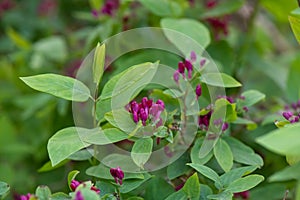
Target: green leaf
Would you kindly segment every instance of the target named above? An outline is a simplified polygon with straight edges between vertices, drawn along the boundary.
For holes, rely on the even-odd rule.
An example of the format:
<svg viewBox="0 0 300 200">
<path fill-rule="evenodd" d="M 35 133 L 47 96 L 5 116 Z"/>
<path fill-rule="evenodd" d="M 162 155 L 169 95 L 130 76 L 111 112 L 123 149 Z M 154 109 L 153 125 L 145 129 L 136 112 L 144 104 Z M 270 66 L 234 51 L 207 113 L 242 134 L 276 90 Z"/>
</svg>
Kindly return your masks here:
<svg viewBox="0 0 300 200">
<path fill-rule="evenodd" d="M 76 152 L 85 147 L 87 147 L 91 145 L 91 144 L 85 142 L 84 143 L 82 139 L 88 135 L 97 132 L 101 132 L 101 130 L 99 129 L 88 129 L 76 127 L 69 127 L 59 131 L 56 133 L 49 139 L 47 147 L 48 152 L 52 165 L 52 166 L 56 165 L 68 157 L 75 152 Z"/>
<path fill-rule="evenodd" d="M 126 200 L 144 200 L 144 198 L 136 196 L 132 197 L 131 197 Z"/>
<path fill-rule="evenodd" d="M 182 12 L 181 6 L 178 3 L 171 0 L 162 0 L 158 1 L 148 0 L 139 0 L 140 3 L 148 9 L 154 14 L 156 15 L 165 17 L 166 16 L 179 16 Z"/>
<path fill-rule="evenodd" d="M 224 191 L 218 194 L 208 195 L 207 197 L 208 199 L 223 200 L 232 200 L 233 194 L 233 193 L 228 191 Z"/>
<path fill-rule="evenodd" d="M 164 33 L 169 40 L 182 52 L 187 56 L 189 55 L 193 47 L 193 44 L 189 44 L 192 42 L 187 42 L 187 38 L 191 38 L 194 41 L 204 49 L 209 45 L 210 41 L 210 34 L 208 30 L 203 24 L 196 20 L 192 19 L 183 19 L 167 18 L 163 18 L 160 23 L 163 29 Z M 174 32 L 167 29 L 169 29 L 176 31 Z"/>
<path fill-rule="evenodd" d="M 186 182 L 181 190 L 184 191 L 187 197 L 187 199 L 194 200 L 199 200 L 200 192 L 200 185 L 197 173 L 195 173 L 191 176 L 190 176 Z"/>
<path fill-rule="evenodd" d="M 181 190 L 178 191 L 174 193 L 173 193 L 166 198 L 165 200 L 176 200 L 174 199 L 179 200 L 185 200 L 187 199 L 187 195 Z"/>
<path fill-rule="evenodd" d="M 281 181 L 296 180 L 300 180 L 300 173 L 299 175 L 300 167 L 300 162 L 297 163 L 297 164 L 290 166 L 287 167 L 282 170 L 277 172 L 271 176 L 269 177 L 269 181 L 272 182 Z"/>
<path fill-rule="evenodd" d="M 122 128 L 122 129 L 127 131 L 128 133 L 131 132 L 136 129 L 137 125 L 133 120 L 132 118 L 132 114 L 123 108 L 119 109 L 118 109 L 111 112 L 107 112 L 104 116 L 104 117 L 109 123 L 115 127 Z"/>
<path fill-rule="evenodd" d="M 64 193 L 60 192 L 56 193 L 53 193 L 55 194 L 51 195 L 50 199 L 53 200 L 65 200 L 70 199 L 72 198 L 68 195 Z"/>
<path fill-rule="evenodd" d="M 191 156 L 190 154 L 192 162 L 192 163 L 202 165 L 206 164 L 212 157 L 213 156 L 213 152 L 211 150 L 205 157 L 201 158 L 200 159 L 199 152 L 199 151 L 201 147 L 204 140 L 203 138 L 198 138 L 195 142 L 195 143 L 191 150 Z"/>
<path fill-rule="evenodd" d="M 299 136 L 300 128 L 300 124 L 295 123 L 297 124 L 291 124 L 290 126 L 275 130 L 263 136 L 259 137 L 256 141 L 261 145 L 273 152 L 283 155 L 291 155 L 289 156 L 295 155 L 299 155 L 300 141 L 300 134 Z"/>
<path fill-rule="evenodd" d="M 220 87 L 230 88 L 235 87 L 240 87 L 242 86 L 241 83 L 236 80 L 232 77 L 226 74 L 222 73 L 206 73 L 202 75 L 200 79 L 201 81 L 202 82 L 207 84 L 208 85 Z"/>
<path fill-rule="evenodd" d="M 58 97 L 68 100 L 76 101 L 79 102 L 83 102 L 87 101 L 90 96 L 90 92 L 87 86 L 86 86 L 81 82 L 75 79 L 68 77 L 60 75 L 54 74 L 43 74 L 39 75 L 26 77 L 20 77 L 21 80 L 26 84 L 32 88 L 39 91 L 51 94 Z"/>
<path fill-rule="evenodd" d="M 136 165 L 142 168 L 143 169 L 144 164 L 147 162 L 151 155 L 153 146 L 153 142 L 152 138 L 139 138 L 134 144 L 132 148 L 131 155 L 132 158 Z"/>
<path fill-rule="evenodd" d="M 233 158 L 236 162 L 248 165 L 261 166 L 263 166 L 263 161 L 261 157 L 253 151 L 254 150 L 244 144 L 238 140 L 232 137 L 223 137 L 223 138 L 227 143 L 230 147 L 231 150 L 233 154 Z"/>
<path fill-rule="evenodd" d="M 250 189 L 254 187 L 264 180 L 264 177 L 260 175 L 251 175 L 241 178 L 238 179 L 233 182 L 227 187 L 225 191 L 229 191 L 233 193 L 236 193 L 245 191 Z"/>
<path fill-rule="evenodd" d="M 101 179 L 114 180 L 113 176 L 110 173 L 110 168 L 102 164 L 98 164 L 100 165 L 90 167 L 86 170 L 86 174 L 90 176 L 96 177 Z M 134 173 L 124 172 L 124 180 L 131 179 L 144 179 L 144 175 L 141 173 Z"/>
<path fill-rule="evenodd" d="M 40 186 L 38 187 L 37 188 L 35 194 L 38 198 L 40 200 L 48 200 L 50 198 L 51 194 L 51 193 L 50 189 L 46 186 Z"/>
<path fill-rule="evenodd" d="M 231 123 L 236 124 L 242 124 L 247 125 L 247 130 L 253 130 L 257 128 L 257 124 L 255 122 L 248 119 L 237 117 L 237 119 Z"/>
<path fill-rule="evenodd" d="M 31 45 L 29 41 L 28 41 L 22 36 L 13 29 L 10 26 L 8 29 L 7 27 L 6 33 L 10 39 L 14 42 L 17 47 L 27 50 L 30 49 Z"/>
<path fill-rule="evenodd" d="M 200 196 L 199 200 L 207 200 L 207 196 L 213 194 L 213 191 L 212 190 L 208 185 L 200 184 Z"/>
<path fill-rule="evenodd" d="M 241 107 L 245 106 L 249 107 L 264 99 L 265 99 L 266 95 L 256 90 L 249 90 L 244 92 L 240 95 L 245 97 L 245 100 L 240 100 L 240 103 Z"/>
<path fill-rule="evenodd" d="M 100 82 L 104 72 L 105 58 L 105 44 L 101 45 L 101 47 L 99 43 L 98 43 L 95 50 L 94 54 L 93 71 L 93 79 L 95 84 L 99 85 Z"/>
<path fill-rule="evenodd" d="M 120 188 L 120 192 L 123 193 L 127 193 L 137 188 L 150 179 L 152 177 L 147 173 L 142 174 L 144 175 L 144 179 L 140 180 L 141 179 L 132 179 L 123 181 L 123 183 L 121 187 Z"/>
<path fill-rule="evenodd" d="M 96 181 L 95 187 L 96 185 L 96 187 L 101 189 L 100 196 L 100 197 L 104 197 L 106 195 L 113 195 L 115 192 L 115 186 L 112 184 L 103 180 L 99 181 Z M 109 199 L 108 197 L 107 199 Z"/>
<path fill-rule="evenodd" d="M 220 138 L 216 144 L 214 148 L 214 154 L 216 158 L 216 159 L 221 167 L 225 172 L 227 172 L 232 168 L 233 164 L 233 156 L 230 148 L 226 141 L 225 141 Z"/>
<path fill-rule="evenodd" d="M 174 189 L 164 178 L 156 176 L 157 177 L 153 177 L 148 183 L 146 187 L 145 198 L 146 199 L 164 200 L 165 198 L 171 194 L 174 190 Z"/>
<path fill-rule="evenodd" d="M 65 160 L 61 162 L 53 167 L 51 164 L 51 161 L 46 162 L 39 170 L 38 168 L 38 172 L 45 172 L 53 170 L 63 166 L 68 162 L 69 162 L 69 160 Z"/>
<path fill-rule="evenodd" d="M 65 61 L 68 57 L 67 45 L 65 40 L 63 37 L 57 36 L 52 36 L 50 37 L 41 39 L 35 43 L 34 44 L 33 48 L 34 52 L 38 55 L 41 55 L 43 59 L 49 60 L 55 62 L 61 63 Z"/>
<path fill-rule="evenodd" d="M 8 192 L 9 194 L 10 187 L 7 183 L 3 182 L 0 181 L 0 198 L 3 199 L 7 196 Z"/>
<path fill-rule="evenodd" d="M 84 149 L 79 151 L 78 151 L 69 156 L 68 159 L 77 161 L 81 161 L 88 160 L 92 157 L 93 157 L 94 151 L 91 149 Z"/>
<path fill-rule="evenodd" d="M 255 166 L 248 166 L 246 167 L 242 167 L 236 168 L 224 174 L 220 177 L 220 180 L 222 184 L 224 187 L 228 187 L 229 184 L 238 179 L 242 177 L 243 176 L 247 175 L 254 171 L 254 170 L 258 168 Z"/>
<path fill-rule="evenodd" d="M 222 1 L 219 3 L 214 7 L 213 8 L 206 11 L 205 11 L 203 15 L 200 16 L 203 18 L 207 18 L 223 16 L 234 12 L 241 8 L 245 2 L 244 0 L 238 0 L 234 1 Z"/>
<path fill-rule="evenodd" d="M 77 170 L 74 170 L 68 173 L 68 179 L 67 177 L 69 189 L 72 191 L 71 184 L 72 180 L 74 180 L 76 176 L 81 172 Z"/>
<path fill-rule="evenodd" d="M 191 162 L 190 161 L 188 153 L 184 153 L 181 157 L 174 162 L 170 164 L 167 168 L 167 178 L 171 180 L 176 178 L 184 174 L 190 170 L 190 168 L 185 164 L 187 163 Z"/>
<path fill-rule="evenodd" d="M 94 132 L 84 137 L 83 141 L 87 143 L 98 145 L 104 145 L 113 143 L 121 141 L 128 138 L 128 135 L 122 131 L 116 128 L 109 128 L 96 132 Z"/>
<path fill-rule="evenodd" d="M 186 164 L 190 166 L 199 172 L 201 174 L 215 182 L 215 184 L 217 188 L 221 188 L 221 184 L 219 175 L 213 170 L 210 168 L 203 165 L 202 165 L 191 163 Z"/>
<path fill-rule="evenodd" d="M 89 188 L 85 187 L 85 188 L 80 189 L 81 193 L 84 198 L 84 199 L 91 200 L 100 200 L 100 196 L 94 191 Z"/>
</svg>

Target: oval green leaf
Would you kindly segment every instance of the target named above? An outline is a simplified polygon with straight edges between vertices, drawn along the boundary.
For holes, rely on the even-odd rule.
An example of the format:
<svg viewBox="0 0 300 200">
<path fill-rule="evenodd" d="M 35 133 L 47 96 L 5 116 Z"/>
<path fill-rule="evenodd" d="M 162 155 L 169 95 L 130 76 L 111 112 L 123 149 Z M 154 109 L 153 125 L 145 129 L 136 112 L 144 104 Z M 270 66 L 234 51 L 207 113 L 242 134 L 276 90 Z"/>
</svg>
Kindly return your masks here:
<svg viewBox="0 0 300 200">
<path fill-rule="evenodd" d="M 216 159 L 221 167 L 225 172 L 227 172 L 232 168 L 233 164 L 233 157 L 232 152 L 229 146 L 225 140 L 219 139 L 214 148 L 214 154 L 216 158 Z"/>
<path fill-rule="evenodd" d="M 236 193 L 245 191 L 250 189 L 254 187 L 264 180 L 264 177 L 260 175 L 251 175 L 241 178 L 238 179 L 233 182 L 227 187 L 225 191 L 229 191 L 233 193 Z"/>
<path fill-rule="evenodd" d="M 236 80 L 232 77 L 226 74 L 222 73 L 205 73 L 207 74 L 203 74 L 200 79 L 201 81 L 202 82 L 207 84 L 208 85 L 220 87 L 230 88 L 237 87 L 241 87 L 242 85 L 241 83 Z"/>
<path fill-rule="evenodd" d="M 143 169 L 144 164 L 147 162 L 150 157 L 152 152 L 153 142 L 152 138 L 141 138 L 135 142 L 132 149 L 131 154 L 131 156 L 135 164 Z"/>
<path fill-rule="evenodd" d="M 87 101 L 90 96 L 90 91 L 88 87 L 81 82 L 73 78 L 56 74 L 40 74 L 40 75 L 25 77 L 20 77 L 21 80 L 26 84 L 32 88 L 39 91 L 51 94 L 58 97 L 68 100 L 79 102 L 83 102 Z"/>
<path fill-rule="evenodd" d="M 95 84 L 99 85 L 100 82 L 104 72 L 105 58 L 105 44 L 101 45 L 101 47 L 99 43 L 98 43 L 95 50 L 94 54 L 93 71 L 93 79 Z"/>
</svg>

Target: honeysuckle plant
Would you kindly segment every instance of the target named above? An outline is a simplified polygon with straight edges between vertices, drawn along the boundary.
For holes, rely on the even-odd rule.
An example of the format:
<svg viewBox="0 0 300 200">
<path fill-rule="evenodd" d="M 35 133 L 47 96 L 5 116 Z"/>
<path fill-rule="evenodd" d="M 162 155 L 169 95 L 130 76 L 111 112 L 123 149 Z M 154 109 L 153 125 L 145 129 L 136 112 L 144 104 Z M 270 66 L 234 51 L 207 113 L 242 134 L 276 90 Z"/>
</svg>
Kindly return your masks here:
<svg viewBox="0 0 300 200">
<path fill-rule="evenodd" d="M 162 148 L 167 157 L 175 153 L 168 145 L 183 142 L 189 121 L 187 103 L 203 105 L 202 101 L 209 102 L 207 98 L 207 86 L 220 87 L 220 81 L 214 79 L 215 74 L 201 74 L 208 62 L 193 51 L 182 61 L 178 60 L 177 70 L 172 74 L 167 74 L 177 87 L 177 89 L 166 89 L 151 88 L 146 90 L 143 80 L 147 80 L 147 71 L 159 68 L 159 63 L 145 63 L 133 66 L 116 75 L 104 84 L 103 88 L 99 88 L 105 69 L 105 45 L 98 45 L 94 52 L 94 58 L 92 68 L 93 79 L 96 89 L 94 94 L 84 83 L 76 79 L 56 74 L 43 74 L 20 78 L 23 82 L 33 89 L 75 102 L 92 102 L 93 108 L 90 114 L 93 119 L 93 128 L 79 127 L 68 127 L 57 132 L 49 139 L 47 148 L 52 167 L 59 165 L 75 157 L 85 160 L 93 159 L 92 166 L 85 171 L 94 181 L 81 181 L 74 178 L 80 171 L 73 171 L 69 173 L 68 182 L 70 193 L 51 193 L 48 187 L 42 186 L 38 188 L 35 194 L 20 197 L 30 199 L 47 197 L 53 199 L 68 198 L 77 200 L 86 199 L 142 199 L 151 196 L 150 191 L 155 190 L 162 194 L 161 199 L 229 199 L 236 197 L 248 198 L 247 192 L 264 180 L 263 176 L 251 173 L 263 165 L 263 159 L 249 147 L 231 135 L 231 125 L 239 125 L 244 124 L 250 130 L 255 128 L 255 122 L 248 118 L 247 112 L 252 106 L 266 97 L 261 93 L 254 90 L 246 91 L 236 97 L 219 95 L 215 100 L 203 107 L 195 114 L 197 130 L 190 146 L 183 155 L 166 167 L 167 173 L 159 176 L 147 171 L 146 165 L 155 149 Z M 131 152 L 127 162 L 133 161 L 137 171 L 128 171 L 122 168 L 123 162 L 118 166 L 106 166 L 101 159 L 97 160 L 91 157 L 97 157 L 97 146 L 113 144 L 117 145 L 126 144 Z M 134 80 L 136 75 L 141 81 L 140 86 L 126 102 L 118 101 L 121 106 L 114 110 L 113 103 L 110 108 L 103 108 L 106 112 L 100 113 L 102 103 L 107 100 L 112 103 L 115 92 L 119 95 L 134 88 Z M 226 88 L 241 87 L 240 83 L 228 75 L 221 73 L 222 86 Z M 115 91 L 121 78 L 125 80 L 121 85 L 128 90 Z M 226 115 L 220 118 L 219 112 L 226 110 Z M 192 91 L 188 92 L 187 84 L 192 84 Z M 124 125 L 130 126 L 128 130 L 124 129 Z M 175 106 L 168 106 L 172 101 Z M 142 96 L 147 92 L 148 96 Z M 179 140 L 173 140 L 178 136 Z M 198 63 L 200 68 L 196 67 Z"/>
</svg>

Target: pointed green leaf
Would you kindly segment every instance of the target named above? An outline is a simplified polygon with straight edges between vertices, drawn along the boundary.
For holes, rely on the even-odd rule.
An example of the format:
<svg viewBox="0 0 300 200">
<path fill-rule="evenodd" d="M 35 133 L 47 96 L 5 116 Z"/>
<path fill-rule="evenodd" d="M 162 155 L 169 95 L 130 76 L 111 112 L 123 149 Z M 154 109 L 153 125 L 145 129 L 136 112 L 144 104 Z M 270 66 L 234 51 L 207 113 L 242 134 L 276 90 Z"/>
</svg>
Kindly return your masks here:
<svg viewBox="0 0 300 200">
<path fill-rule="evenodd" d="M 241 107 L 246 106 L 248 107 L 253 105 L 262 100 L 265 99 L 266 95 L 256 90 L 248 90 L 244 92 L 240 95 L 245 97 L 245 99 L 244 100 L 240 100 L 239 104 Z"/>
<path fill-rule="evenodd" d="M 200 192 L 200 185 L 197 173 L 195 173 L 191 176 L 190 176 L 184 185 L 182 189 L 185 193 L 187 197 L 187 199 L 194 200 L 199 200 Z"/>
<path fill-rule="evenodd" d="M 52 166 L 56 165 L 62 161 L 67 158 L 72 154 L 76 152 L 85 147 L 87 147 L 91 145 L 91 144 L 85 142 L 84 143 L 82 139 L 88 135 L 96 132 L 100 133 L 101 131 L 99 128 L 95 129 L 88 129 L 76 127 L 70 127 L 61 130 L 56 133 L 49 139 L 47 147 L 49 156 L 52 164 Z"/>
<path fill-rule="evenodd" d="M 216 158 L 216 159 L 221 167 L 225 172 L 227 172 L 232 168 L 233 164 L 233 156 L 230 148 L 226 141 L 219 139 L 219 140 L 216 144 L 214 148 L 214 154 Z"/>
<path fill-rule="evenodd" d="M 51 195 L 51 193 L 50 189 L 46 186 L 41 186 L 37 187 L 35 194 L 38 198 L 40 200 L 49 200 Z"/>
<path fill-rule="evenodd" d="M 93 71 L 93 80 L 98 86 L 100 82 L 104 72 L 105 62 L 105 44 L 101 45 L 101 47 L 99 43 L 98 43 L 95 50 L 94 54 Z"/>
<path fill-rule="evenodd" d="M 203 74 L 200 79 L 202 82 L 212 86 L 223 87 L 228 88 L 237 87 L 241 87 L 242 85 L 241 83 L 236 80 L 232 77 L 226 74 L 222 73 L 205 73 L 207 74 Z"/>
<path fill-rule="evenodd" d="M 283 181 L 296 180 L 300 180 L 300 173 L 299 175 L 300 167 L 300 162 L 297 163 L 297 164 L 290 166 L 287 167 L 282 170 L 277 172 L 270 177 L 269 180 L 271 182 Z"/>
<path fill-rule="evenodd" d="M 294 34 L 296 38 L 296 39 L 300 45 L 300 17 L 291 16 L 291 14 L 288 18 Z"/>
<path fill-rule="evenodd" d="M 236 168 L 224 174 L 220 177 L 221 182 L 224 187 L 226 187 L 231 183 L 241 177 L 249 174 L 255 170 L 256 168 L 257 170 L 257 166 L 248 166 L 246 167 L 242 167 Z"/>
<path fill-rule="evenodd" d="M 150 157 L 152 152 L 153 142 L 152 138 L 141 138 L 135 142 L 132 149 L 131 154 L 131 156 L 133 160 L 136 164 L 138 166 L 142 168 L 143 170 L 143 165 L 147 162 Z"/>
<path fill-rule="evenodd" d="M 39 91 L 51 94 L 58 97 L 68 100 L 70 100 L 79 102 L 83 102 L 87 101 L 90 96 L 90 91 L 88 87 L 81 82 L 73 78 L 55 74 L 40 74 L 40 75 L 25 77 L 20 77 L 21 80 L 26 84 L 32 88 Z"/>
<path fill-rule="evenodd" d="M 249 190 L 257 185 L 264 180 L 264 177 L 260 175 L 251 175 L 244 177 L 236 180 L 230 184 L 229 185 L 226 189 L 226 191 L 229 191 L 233 193 L 243 192 L 244 191 Z"/>
<path fill-rule="evenodd" d="M 72 180 L 74 180 L 76 176 L 81 172 L 77 170 L 72 170 L 74 171 L 69 172 L 67 180 L 68 180 L 68 185 L 70 190 L 72 191 L 71 184 Z"/>
<path fill-rule="evenodd" d="M 208 195 L 207 197 L 208 199 L 221 200 L 232 200 L 233 194 L 233 193 L 228 191 L 224 191 L 218 194 Z"/>
</svg>

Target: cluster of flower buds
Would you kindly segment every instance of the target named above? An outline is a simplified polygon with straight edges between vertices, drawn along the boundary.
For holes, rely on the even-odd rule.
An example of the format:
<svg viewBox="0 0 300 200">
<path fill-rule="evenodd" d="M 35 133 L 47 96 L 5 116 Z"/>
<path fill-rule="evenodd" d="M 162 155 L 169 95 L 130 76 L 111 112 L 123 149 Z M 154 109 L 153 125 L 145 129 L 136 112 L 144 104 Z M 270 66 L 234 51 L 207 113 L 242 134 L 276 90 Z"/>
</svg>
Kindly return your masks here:
<svg viewBox="0 0 300 200">
<path fill-rule="evenodd" d="M 206 21 L 211 25 L 213 33 L 214 33 L 215 39 L 220 39 L 221 34 L 226 35 L 224 36 L 228 35 L 228 28 L 229 16 L 225 15 L 226 16 L 216 17 L 212 17 L 206 18 Z M 206 6 L 207 9 L 212 9 L 217 5 L 217 1 L 215 0 L 210 0 L 208 1 L 207 1 L 205 6 Z"/>
<path fill-rule="evenodd" d="M 124 172 L 120 169 L 122 168 L 118 167 L 116 168 L 112 168 L 110 169 L 110 173 L 114 178 L 116 183 L 120 185 L 122 185 L 122 181 L 124 177 Z"/>
<path fill-rule="evenodd" d="M 72 180 L 70 184 L 70 188 L 74 191 L 75 191 L 77 187 L 82 183 L 76 180 Z M 100 192 L 100 191 L 97 187 L 93 186 L 92 185 L 90 189 L 94 191 L 99 194 Z"/>
<path fill-rule="evenodd" d="M 21 200 L 28 200 L 32 199 L 34 198 L 31 198 L 35 196 L 33 195 L 29 193 L 25 195 L 22 195 L 18 198 Z"/>
<path fill-rule="evenodd" d="M 130 102 L 129 106 L 129 112 L 132 113 L 133 121 L 136 123 L 138 123 L 141 119 L 143 126 L 146 126 L 146 122 L 149 118 L 153 121 L 152 122 L 156 123 L 157 127 L 162 125 L 162 120 L 160 117 L 161 113 L 165 108 L 164 102 L 161 100 L 160 99 L 155 102 L 157 103 L 154 103 L 152 99 L 148 99 L 147 97 L 143 97 L 141 103 L 138 103 L 135 101 Z"/>
<path fill-rule="evenodd" d="M 198 125 L 200 129 L 204 130 L 208 130 L 208 128 L 209 126 L 212 113 L 212 110 L 209 111 L 209 112 L 204 115 L 200 115 L 198 118 Z"/>
<path fill-rule="evenodd" d="M 118 9 L 120 5 L 120 1 L 118 0 L 106 0 L 102 8 L 101 9 L 101 13 L 105 15 L 113 16 L 114 12 Z M 98 17 L 99 15 L 99 11 L 97 10 L 92 10 L 92 14 L 94 17 Z"/>
<path fill-rule="evenodd" d="M 300 112 L 298 115 L 294 115 L 294 113 L 290 111 L 286 111 L 282 113 L 282 116 L 287 120 L 291 122 L 289 123 L 294 123 L 299 122 L 300 116 Z"/>
<path fill-rule="evenodd" d="M 298 102 L 294 102 L 289 105 L 286 105 L 285 108 L 286 111 L 299 112 L 300 112 L 300 99 Z"/>
</svg>

